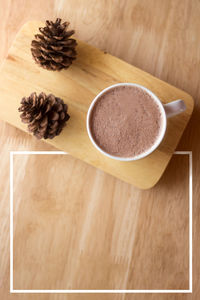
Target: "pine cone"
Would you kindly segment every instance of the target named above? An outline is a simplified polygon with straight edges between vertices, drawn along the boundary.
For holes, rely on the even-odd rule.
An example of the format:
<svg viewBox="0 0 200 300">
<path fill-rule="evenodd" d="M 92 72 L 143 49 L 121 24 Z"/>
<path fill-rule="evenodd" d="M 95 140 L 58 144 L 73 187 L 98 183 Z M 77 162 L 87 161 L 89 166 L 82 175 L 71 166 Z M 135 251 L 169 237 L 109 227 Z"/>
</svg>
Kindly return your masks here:
<svg viewBox="0 0 200 300">
<path fill-rule="evenodd" d="M 66 30 L 70 23 L 69 22 L 65 22 L 61 24 L 61 19 L 57 18 L 55 22 L 50 21 L 46 20 L 46 27 L 39 28 L 40 34 L 35 35 L 36 40 L 33 40 L 31 44 L 32 48 L 31 49 L 32 54 L 37 64 L 46 69 L 51 70 L 59 70 L 68 68 L 76 58 L 77 52 L 76 54 L 75 48 L 77 44 L 76 40 L 68 37 L 74 34 L 75 30 Z"/>
<path fill-rule="evenodd" d="M 28 97 L 24 97 L 21 101 L 21 106 L 17 109 L 21 112 L 20 117 L 23 123 L 28 123 L 28 130 L 33 133 L 33 135 L 40 139 L 42 138 L 47 139 L 47 138 L 51 139 L 60 134 L 67 121 L 70 117 L 67 113 L 68 107 L 64 103 L 62 99 L 58 98 L 51 94 L 47 96 L 45 93 L 41 93 L 38 95 L 34 92 Z"/>
</svg>

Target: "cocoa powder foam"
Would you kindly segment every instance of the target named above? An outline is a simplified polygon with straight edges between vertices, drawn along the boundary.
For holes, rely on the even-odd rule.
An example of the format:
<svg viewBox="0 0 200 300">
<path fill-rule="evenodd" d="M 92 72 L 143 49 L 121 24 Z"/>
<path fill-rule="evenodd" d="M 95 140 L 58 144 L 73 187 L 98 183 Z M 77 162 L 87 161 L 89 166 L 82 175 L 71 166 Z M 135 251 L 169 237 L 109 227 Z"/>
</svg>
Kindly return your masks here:
<svg viewBox="0 0 200 300">
<path fill-rule="evenodd" d="M 122 157 L 133 157 L 145 152 L 152 147 L 158 137 L 159 136 L 162 124 L 162 117 L 160 109 L 158 105 L 151 95 L 139 87 L 127 86 L 117 86 L 106 92 L 98 99 L 93 108 L 90 119 L 90 126 L 92 135 L 97 145 L 106 152 L 112 155 Z"/>
</svg>

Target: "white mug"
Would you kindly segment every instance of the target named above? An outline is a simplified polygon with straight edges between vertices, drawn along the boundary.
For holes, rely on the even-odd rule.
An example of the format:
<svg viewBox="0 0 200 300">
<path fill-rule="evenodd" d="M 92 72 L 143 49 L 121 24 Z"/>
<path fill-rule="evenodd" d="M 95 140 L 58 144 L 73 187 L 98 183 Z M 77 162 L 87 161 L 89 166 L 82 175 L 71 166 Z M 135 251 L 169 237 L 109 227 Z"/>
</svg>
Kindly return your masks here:
<svg viewBox="0 0 200 300">
<path fill-rule="evenodd" d="M 162 104 L 160 100 L 155 94 L 145 87 L 138 84 L 132 83 L 119 83 L 108 87 L 103 90 L 95 97 L 90 106 L 88 110 L 87 117 L 87 130 L 89 137 L 91 141 L 98 151 L 110 158 L 121 161 L 134 161 L 145 157 L 152 153 L 160 144 L 165 136 L 167 124 L 167 118 L 177 115 L 186 110 L 186 108 L 185 104 L 183 100 L 176 100 L 166 104 Z M 147 92 L 155 101 L 159 107 L 162 115 L 162 128 L 158 137 L 150 148 L 144 152 L 138 155 L 131 157 L 121 157 L 112 155 L 106 152 L 98 146 L 94 139 L 93 138 L 91 131 L 90 124 L 90 119 L 91 113 L 95 104 L 102 95 L 111 89 L 112 89 L 119 86 L 130 86 L 137 87 Z"/>
</svg>

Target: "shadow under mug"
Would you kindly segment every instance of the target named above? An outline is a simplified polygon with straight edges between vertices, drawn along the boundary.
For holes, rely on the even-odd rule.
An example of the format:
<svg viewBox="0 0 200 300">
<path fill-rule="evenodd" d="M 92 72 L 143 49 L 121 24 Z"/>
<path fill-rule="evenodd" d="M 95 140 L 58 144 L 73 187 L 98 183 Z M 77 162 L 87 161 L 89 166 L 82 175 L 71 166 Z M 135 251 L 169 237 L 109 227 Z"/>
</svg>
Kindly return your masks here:
<svg viewBox="0 0 200 300">
<path fill-rule="evenodd" d="M 145 87 L 141 85 L 133 83 L 119 83 L 110 86 L 101 91 L 94 99 L 91 104 L 88 110 L 87 117 L 87 130 L 89 137 L 95 148 L 103 154 L 110 158 L 121 161 L 133 161 L 144 158 L 145 157 L 152 153 L 160 144 L 165 136 L 167 124 L 167 118 L 177 115 L 186 110 L 186 108 L 185 104 L 183 100 L 176 100 L 166 104 L 162 104 L 162 103 L 158 97 L 151 91 Z M 101 148 L 95 141 L 92 135 L 90 124 L 91 114 L 95 104 L 102 95 L 106 93 L 110 90 L 114 88 L 121 86 L 127 86 L 136 87 L 141 89 L 148 93 L 155 101 L 159 107 L 162 117 L 162 127 L 159 135 L 152 146 L 149 149 L 142 153 L 138 155 L 131 157 L 127 157 L 115 156 L 108 153 L 102 149 Z"/>
</svg>

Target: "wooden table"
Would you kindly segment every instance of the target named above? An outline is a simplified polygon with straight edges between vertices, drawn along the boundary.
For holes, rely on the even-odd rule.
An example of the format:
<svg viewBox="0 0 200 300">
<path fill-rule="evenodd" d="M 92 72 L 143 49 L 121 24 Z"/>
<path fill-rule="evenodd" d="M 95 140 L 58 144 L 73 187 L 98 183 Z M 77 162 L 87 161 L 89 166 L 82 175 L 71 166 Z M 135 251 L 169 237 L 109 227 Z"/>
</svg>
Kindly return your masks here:
<svg viewBox="0 0 200 300">
<path fill-rule="evenodd" d="M 14 289 L 134 289 L 138 290 L 151 289 L 189 289 L 189 214 L 188 183 L 189 171 L 187 155 L 174 155 L 164 175 L 158 184 L 150 190 L 142 191 L 67 155 L 15 155 L 14 160 L 14 197 L 13 201 L 14 223 Z M 199 176 L 200 172 L 200 91 L 199 86 L 200 54 L 200 1 L 173 0 L 88 1 L 38 1 L 6 1 L 0 0 L 0 58 L 3 60 L 18 30 L 26 21 L 34 19 L 42 20 L 60 17 L 71 21 L 71 27 L 75 28 L 77 37 L 130 63 L 184 90 L 193 96 L 195 100 L 194 113 L 178 147 L 179 151 L 193 150 L 193 293 L 187 294 L 24 294 L 9 294 L 9 151 L 23 151 L 28 150 L 55 151 L 55 149 L 1 121 L 0 132 L 0 225 L 1 235 L 0 252 L 0 298 L 4 300 L 11 299 L 118 299 L 122 300 L 137 299 L 200 299 L 200 262 L 199 248 L 200 204 L 199 200 L 200 192 Z"/>
</svg>

